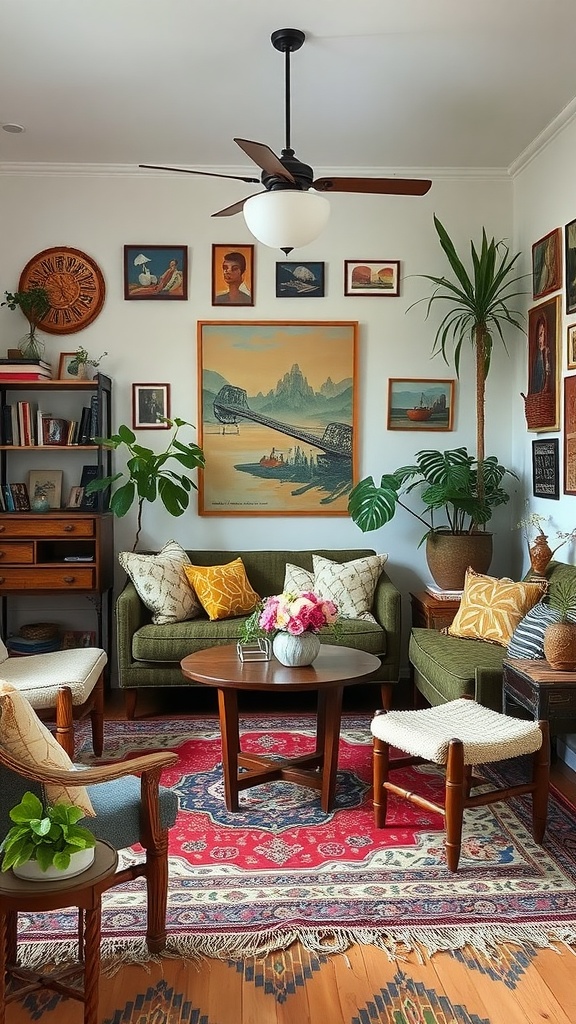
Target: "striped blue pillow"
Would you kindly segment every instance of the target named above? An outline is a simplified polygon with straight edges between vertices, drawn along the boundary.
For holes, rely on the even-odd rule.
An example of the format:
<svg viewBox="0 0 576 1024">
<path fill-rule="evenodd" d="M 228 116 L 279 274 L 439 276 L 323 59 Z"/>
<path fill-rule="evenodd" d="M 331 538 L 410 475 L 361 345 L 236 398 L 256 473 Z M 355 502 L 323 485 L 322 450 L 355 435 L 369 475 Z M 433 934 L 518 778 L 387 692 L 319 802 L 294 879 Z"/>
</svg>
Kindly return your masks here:
<svg viewBox="0 0 576 1024">
<path fill-rule="evenodd" d="M 510 640 L 507 651 L 507 658 L 541 659 L 545 657 L 543 646 L 545 629 L 551 624 L 561 620 L 560 612 L 540 602 L 530 610 L 517 626 Z"/>
</svg>

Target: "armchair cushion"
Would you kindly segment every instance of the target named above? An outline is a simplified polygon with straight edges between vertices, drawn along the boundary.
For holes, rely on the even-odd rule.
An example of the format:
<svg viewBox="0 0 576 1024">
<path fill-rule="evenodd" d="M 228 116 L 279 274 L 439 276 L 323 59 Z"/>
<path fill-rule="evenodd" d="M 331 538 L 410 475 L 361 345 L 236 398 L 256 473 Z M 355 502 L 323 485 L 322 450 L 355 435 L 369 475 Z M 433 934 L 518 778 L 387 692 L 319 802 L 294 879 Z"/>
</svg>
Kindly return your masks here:
<svg viewBox="0 0 576 1024">
<path fill-rule="evenodd" d="M 90 823 L 89 828 L 98 839 L 105 840 L 117 849 L 124 849 L 141 840 L 141 794 L 140 779 L 134 776 L 127 776 L 123 778 L 88 787 L 88 793 L 94 809 L 95 817 Z M 159 811 L 161 828 L 168 829 L 175 823 L 178 808 L 178 799 L 175 793 L 170 790 L 159 786 Z"/>
</svg>

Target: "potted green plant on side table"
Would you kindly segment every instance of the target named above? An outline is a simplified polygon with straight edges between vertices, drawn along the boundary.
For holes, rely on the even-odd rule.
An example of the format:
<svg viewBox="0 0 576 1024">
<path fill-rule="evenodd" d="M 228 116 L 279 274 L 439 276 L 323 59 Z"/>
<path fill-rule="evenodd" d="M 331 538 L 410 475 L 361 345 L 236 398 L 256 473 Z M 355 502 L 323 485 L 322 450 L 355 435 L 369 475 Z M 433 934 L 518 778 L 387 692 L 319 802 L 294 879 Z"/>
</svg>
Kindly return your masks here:
<svg viewBox="0 0 576 1024">
<path fill-rule="evenodd" d="M 95 838 L 89 830 L 77 824 L 83 816 L 82 810 L 76 806 L 60 803 L 45 808 L 39 798 L 30 792 L 26 792 L 18 805 L 10 810 L 10 818 L 15 824 L 11 827 L 0 846 L 3 855 L 2 872 L 11 868 L 17 877 L 29 880 L 44 881 L 74 876 L 89 868 L 94 859 Z"/>
</svg>

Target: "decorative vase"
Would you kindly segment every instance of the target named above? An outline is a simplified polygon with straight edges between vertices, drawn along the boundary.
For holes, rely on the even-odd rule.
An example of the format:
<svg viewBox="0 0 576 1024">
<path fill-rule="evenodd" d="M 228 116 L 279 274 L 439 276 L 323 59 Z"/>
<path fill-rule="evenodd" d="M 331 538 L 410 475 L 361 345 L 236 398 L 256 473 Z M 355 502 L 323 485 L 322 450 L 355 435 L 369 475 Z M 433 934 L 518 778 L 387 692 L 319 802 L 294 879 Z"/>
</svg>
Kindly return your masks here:
<svg viewBox="0 0 576 1024">
<path fill-rule="evenodd" d="M 79 362 L 78 365 L 78 369 L 76 377 L 77 380 L 86 380 L 91 379 L 88 369 L 88 364 L 85 362 Z"/>
<path fill-rule="evenodd" d="M 531 567 L 534 575 L 543 576 L 553 555 L 553 553 L 548 544 L 548 537 L 542 533 L 537 536 L 532 545 L 529 545 L 529 552 Z"/>
<path fill-rule="evenodd" d="M 280 663 L 288 667 L 298 667 L 310 665 L 319 654 L 321 643 L 319 634 L 307 631 L 297 635 L 281 631 L 274 636 L 272 647 L 274 655 Z"/>
<path fill-rule="evenodd" d="M 558 671 L 576 671 L 576 623 L 566 622 L 551 623 L 545 630 L 543 644 L 545 657 L 552 668 Z"/>
<path fill-rule="evenodd" d="M 51 506 L 48 498 L 44 495 L 39 495 L 39 496 L 32 498 L 30 505 L 32 511 L 39 513 L 49 512 L 51 510 Z"/>
<path fill-rule="evenodd" d="M 50 881 L 73 877 L 80 874 L 93 864 L 95 856 L 95 847 L 90 847 L 71 854 L 69 867 L 65 869 L 60 869 L 50 865 L 44 872 L 36 860 L 29 860 L 18 867 L 13 866 L 12 870 L 16 877 L 32 881 Z"/>
<path fill-rule="evenodd" d="M 429 569 L 437 585 L 444 590 L 463 590 L 466 571 L 469 566 L 479 573 L 487 573 L 492 557 L 492 534 L 484 532 L 457 534 L 453 534 L 448 531 L 437 530 L 430 533 L 426 540 L 426 556 Z"/>
</svg>

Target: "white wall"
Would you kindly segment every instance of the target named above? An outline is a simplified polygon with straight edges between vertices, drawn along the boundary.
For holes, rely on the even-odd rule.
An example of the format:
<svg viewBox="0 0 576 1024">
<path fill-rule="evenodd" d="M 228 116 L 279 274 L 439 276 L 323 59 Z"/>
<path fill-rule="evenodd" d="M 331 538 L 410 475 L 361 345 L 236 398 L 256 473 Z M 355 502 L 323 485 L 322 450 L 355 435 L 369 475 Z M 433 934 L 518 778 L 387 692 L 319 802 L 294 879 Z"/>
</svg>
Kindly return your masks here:
<svg viewBox="0 0 576 1024">
<path fill-rule="evenodd" d="M 387 382 L 389 377 L 455 377 L 454 369 L 429 356 L 440 311 L 426 322 L 424 304 L 405 312 L 413 301 L 429 294 L 430 284 L 414 275 L 444 273 L 448 269 L 433 227 L 433 211 L 441 218 L 460 250 L 481 237 L 482 225 L 499 239 L 512 237 L 512 183 L 507 176 L 459 179 L 438 178 L 426 198 L 333 195 L 330 223 L 320 239 L 293 255 L 326 262 L 326 298 L 275 299 L 275 263 L 281 254 L 257 244 L 255 306 L 242 310 L 211 307 L 211 243 L 236 244 L 253 241 L 241 217 L 215 221 L 208 215 L 242 196 L 242 184 L 165 174 L 76 172 L 2 174 L 0 208 L 3 242 L 0 252 L 0 290 L 16 290 L 22 266 L 38 251 L 60 243 L 78 248 L 94 257 L 104 273 L 108 295 L 102 312 L 93 324 L 78 334 L 46 338 L 47 353 L 56 366 L 59 351 L 73 351 L 80 343 L 94 355 L 109 351 L 101 369 L 114 379 L 113 423 L 131 423 L 131 382 L 171 382 L 172 413 L 197 423 L 196 321 L 213 319 L 357 320 L 359 324 L 360 473 L 378 475 L 411 461 L 418 448 L 466 445 L 475 450 L 474 374 L 472 360 L 466 355 L 456 393 L 455 430 L 449 434 L 386 431 Z M 409 621 L 408 593 L 429 581 L 423 549 L 416 550 L 421 534 L 419 524 L 400 510 L 393 522 L 377 533 L 362 535 L 349 518 L 324 516 L 282 518 L 198 517 L 195 505 L 182 519 L 172 519 L 159 507 L 146 507 L 140 547 L 156 549 L 173 536 L 187 548 L 366 546 L 390 552 L 390 574 L 405 596 L 405 623 Z M 122 257 L 124 244 L 171 244 L 189 245 L 189 300 L 185 302 L 128 302 L 123 299 Z M 511 360 L 497 345 L 487 391 L 487 450 L 513 468 L 512 422 L 520 422 L 520 386 L 510 389 L 510 377 L 520 373 L 524 341 L 521 337 L 510 339 Z M 402 292 L 400 298 L 343 297 L 343 260 L 348 259 L 400 259 Z M 493 571 L 510 571 L 509 511 L 502 509 L 494 522 L 497 531 Z M 1 348 L 13 347 L 26 327 L 20 313 L 0 309 Z M 116 523 L 117 549 L 132 547 L 136 519 L 131 515 Z M 524 245 L 562 219 L 555 211 L 521 236 Z M 140 440 L 161 450 L 167 434 L 145 431 Z"/>
</svg>

